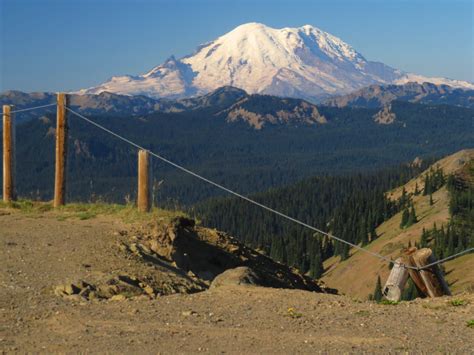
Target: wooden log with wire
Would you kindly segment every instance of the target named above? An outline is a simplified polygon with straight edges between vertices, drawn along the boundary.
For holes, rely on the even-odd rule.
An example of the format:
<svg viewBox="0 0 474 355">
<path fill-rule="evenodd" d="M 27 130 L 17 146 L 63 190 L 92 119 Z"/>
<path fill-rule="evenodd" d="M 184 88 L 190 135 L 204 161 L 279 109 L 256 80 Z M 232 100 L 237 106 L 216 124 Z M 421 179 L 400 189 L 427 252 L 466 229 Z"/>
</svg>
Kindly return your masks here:
<svg viewBox="0 0 474 355">
<path fill-rule="evenodd" d="M 447 295 L 451 295 L 448 284 L 446 282 L 439 266 L 437 264 L 421 270 L 408 269 L 409 274 L 419 291 L 424 295 L 432 298 Z M 405 256 L 405 262 L 409 265 L 413 267 L 421 268 L 436 261 L 436 260 L 431 249 L 427 248 L 418 249 L 414 247 L 407 249 Z"/>
<path fill-rule="evenodd" d="M 400 300 L 407 281 L 409 276 L 408 269 L 404 266 L 403 262 L 403 258 L 399 257 L 401 258 L 396 259 L 390 274 L 382 290 L 382 292 L 385 298 L 391 301 L 398 301 Z"/>
</svg>

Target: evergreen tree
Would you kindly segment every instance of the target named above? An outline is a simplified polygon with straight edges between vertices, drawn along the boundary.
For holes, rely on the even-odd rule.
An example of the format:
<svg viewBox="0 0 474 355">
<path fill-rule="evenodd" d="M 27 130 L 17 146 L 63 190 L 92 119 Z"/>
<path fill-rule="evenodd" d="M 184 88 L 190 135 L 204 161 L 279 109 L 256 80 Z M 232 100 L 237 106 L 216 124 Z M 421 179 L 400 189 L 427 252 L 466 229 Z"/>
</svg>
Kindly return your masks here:
<svg viewBox="0 0 474 355">
<path fill-rule="evenodd" d="M 327 259 L 334 255 L 334 251 L 333 242 L 329 237 L 325 236 L 324 237 L 322 244 L 322 260 L 326 260 Z"/>
<path fill-rule="evenodd" d="M 401 221 L 400 226 L 400 228 L 404 228 L 407 224 L 409 219 L 410 214 L 408 208 L 405 208 L 403 212 Z"/>
<path fill-rule="evenodd" d="M 376 233 L 376 229 L 374 228 L 372 228 L 370 232 L 370 242 L 374 241 L 378 237 Z"/>
<path fill-rule="evenodd" d="M 409 212 L 408 221 L 407 219 L 406 227 L 408 227 L 416 223 L 417 222 L 417 218 L 415 210 L 413 203 Z"/>
<path fill-rule="evenodd" d="M 285 251 L 284 243 L 283 242 L 282 238 L 274 238 L 271 244 L 270 257 L 275 260 L 284 263 L 286 262 Z"/>
<path fill-rule="evenodd" d="M 414 196 L 415 194 L 416 196 L 420 194 L 419 187 L 418 189 L 418 184 L 416 181 L 415 186 Z"/>
<path fill-rule="evenodd" d="M 315 278 L 315 279 L 321 277 L 324 271 L 322 260 L 320 253 L 315 253 L 311 260 L 310 271 L 310 277 Z"/>
<path fill-rule="evenodd" d="M 344 243 L 342 246 L 341 251 L 340 258 L 341 256 L 341 261 L 345 260 L 349 258 L 349 245 L 348 245 Z"/>
<path fill-rule="evenodd" d="M 382 288 L 380 276 L 378 276 L 377 279 L 373 295 L 373 299 L 378 302 L 382 300 L 383 295 L 382 292 Z"/>
<path fill-rule="evenodd" d="M 429 203 L 431 207 L 434 203 L 433 198 L 431 193 L 430 192 L 429 199 Z"/>
<path fill-rule="evenodd" d="M 401 298 L 402 300 L 407 301 L 412 300 L 420 296 L 417 288 L 413 281 L 410 279 L 409 279 L 406 286 L 402 293 Z"/>
<path fill-rule="evenodd" d="M 402 189 L 402 194 L 399 200 L 400 208 L 401 208 L 405 207 L 406 203 L 409 199 L 406 192 L 404 185 Z"/>
<path fill-rule="evenodd" d="M 420 247 L 423 248 L 428 246 L 428 234 L 424 227 L 422 233 L 420 240 Z"/>
<path fill-rule="evenodd" d="M 359 240 L 363 246 L 368 244 L 369 240 L 365 220 L 362 220 L 360 224 L 359 231 Z"/>
<path fill-rule="evenodd" d="M 429 173 L 425 176 L 424 185 L 423 194 L 424 196 L 432 193 L 431 186 L 431 182 L 430 175 Z"/>
</svg>

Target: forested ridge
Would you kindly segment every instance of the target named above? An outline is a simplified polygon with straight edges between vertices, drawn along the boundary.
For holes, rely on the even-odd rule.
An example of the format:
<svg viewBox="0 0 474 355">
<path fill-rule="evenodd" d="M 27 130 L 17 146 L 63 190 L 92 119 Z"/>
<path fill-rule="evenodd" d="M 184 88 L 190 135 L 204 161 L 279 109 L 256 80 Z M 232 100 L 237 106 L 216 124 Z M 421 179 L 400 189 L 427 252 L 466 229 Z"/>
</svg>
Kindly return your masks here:
<svg viewBox="0 0 474 355">
<path fill-rule="evenodd" d="M 472 145 L 474 133 L 471 129 L 473 110 L 450 106 L 430 106 L 394 101 L 391 110 L 398 116 L 393 124 L 381 125 L 374 122 L 373 116 L 377 110 L 367 109 L 319 107 L 328 123 L 312 125 L 267 125 L 259 131 L 242 122 L 228 123 L 211 108 L 179 113 L 159 113 L 138 117 L 90 116 L 93 120 L 139 144 L 238 192 L 248 194 L 290 184 L 310 176 L 321 175 L 338 175 L 372 171 L 412 160 L 417 156 L 424 158 L 449 154 Z M 117 202 L 134 201 L 136 192 L 136 150 L 75 117 L 69 115 L 67 191 L 68 201 L 96 201 Z M 54 114 L 17 125 L 17 185 L 20 196 L 35 199 L 52 199 L 54 168 Z M 223 192 L 153 159 L 153 172 L 155 183 L 155 204 L 165 207 L 177 207 L 188 206 Z M 253 109 L 258 112 L 258 105 Z"/>
<path fill-rule="evenodd" d="M 438 226 L 435 224 L 430 230 L 423 230 L 420 242 L 420 247 L 431 247 L 438 259 L 444 258 L 455 254 L 474 246 L 474 162 L 471 161 L 465 170 L 463 174 L 456 174 L 448 176 L 445 183 L 450 195 L 449 206 L 450 220 L 446 225 Z"/>
</svg>

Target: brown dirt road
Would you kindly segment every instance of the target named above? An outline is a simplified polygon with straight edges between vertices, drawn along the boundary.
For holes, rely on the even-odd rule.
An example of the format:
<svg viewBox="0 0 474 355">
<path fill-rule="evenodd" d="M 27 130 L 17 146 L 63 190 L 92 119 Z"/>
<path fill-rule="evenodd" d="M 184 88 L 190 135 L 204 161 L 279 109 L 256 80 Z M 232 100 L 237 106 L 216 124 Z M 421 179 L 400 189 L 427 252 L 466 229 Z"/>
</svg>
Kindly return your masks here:
<svg viewBox="0 0 474 355">
<path fill-rule="evenodd" d="M 427 353 L 474 353 L 474 328 L 468 327 L 466 323 L 474 318 L 474 294 L 457 295 L 455 300 L 462 300 L 463 305 L 452 306 L 453 298 L 441 298 L 434 300 L 419 300 L 392 305 L 356 301 L 349 297 L 315 293 L 305 291 L 276 289 L 248 286 L 230 286 L 192 294 L 177 294 L 149 299 L 143 297 L 122 301 L 72 301 L 55 296 L 53 290 L 55 285 L 80 279 L 100 279 L 122 272 L 149 272 L 133 261 L 120 256 L 115 245 L 121 237 L 116 231 L 124 228 L 123 223 L 105 215 L 86 220 L 72 219 L 61 220 L 51 213 L 31 216 L 18 212 L 5 212 L 0 209 L 0 256 L 2 263 L 0 274 L 0 352 L 49 352 L 178 353 L 309 353 L 321 352 L 340 353 L 422 352 Z"/>
</svg>

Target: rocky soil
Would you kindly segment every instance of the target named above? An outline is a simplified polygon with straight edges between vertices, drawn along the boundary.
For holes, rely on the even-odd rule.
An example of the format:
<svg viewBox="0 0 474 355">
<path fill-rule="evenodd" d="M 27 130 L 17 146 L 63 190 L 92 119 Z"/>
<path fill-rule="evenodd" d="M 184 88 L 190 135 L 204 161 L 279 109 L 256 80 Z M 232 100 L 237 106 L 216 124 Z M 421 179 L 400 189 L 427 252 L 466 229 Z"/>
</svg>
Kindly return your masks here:
<svg viewBox="0 0 474 355">
<path fill-rule="evenodd" d="M 246 353 L 383 352 L 445 352 L 470 353 L 474 347 L 474 329 L 467 324 L 474 319 L 474 295 L 466 294 L 432 300 L 419 300 L 392 305 L 356 301 L 348 296 L 329 294 L 330 290 L 305 278 L 234 241 L 224 234 L 210 230 L 202 230 L 185 219 L 139 226 L 126 224 L 114 216 L 98 216 L 90 219 L 64 218 L 53 212 L 28 214 L 0 207 L 0 255 L 2 262 L 0 273 L 0 352 L 74 352 L 163 353 Z M 234 250 L 231 258 L 222 256 L 213 261 L 206 252 L 217 246 L 223 251 Z M 222 268 L 240 267 L 215 278 Z M 325 293 L 296 289 L 310 287 Z M 259 287 L 262 283 L 286 288 Z"/>
</svg>

